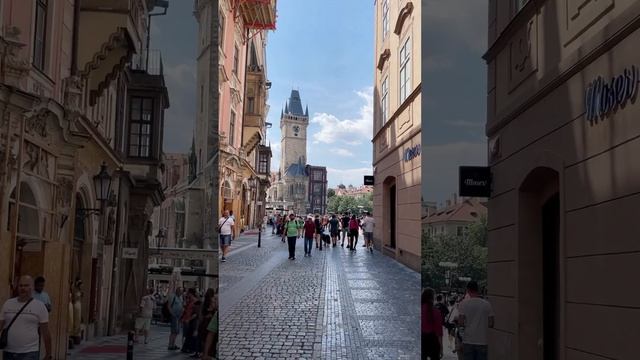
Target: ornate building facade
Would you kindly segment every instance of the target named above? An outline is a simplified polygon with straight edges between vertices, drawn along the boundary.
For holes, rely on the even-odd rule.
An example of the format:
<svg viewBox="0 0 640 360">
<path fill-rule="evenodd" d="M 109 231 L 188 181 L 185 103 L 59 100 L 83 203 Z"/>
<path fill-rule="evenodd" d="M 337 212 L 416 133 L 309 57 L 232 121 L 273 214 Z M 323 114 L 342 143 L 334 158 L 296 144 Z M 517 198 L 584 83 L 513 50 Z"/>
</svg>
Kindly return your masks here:
<svg viewBox="0 0 640 360">
<path fill-rule="evenodd" d="M 0 172 L 0 277 L 4 279 L 0 288 L 0 303 L 15 293 L 18 278 L 23 275 L 44 276 L 54 306 L 49 325 L 53 335 L 53 357 L 66 359 L 69 338 L 80 341 L 129 328 L 146 282 L 145 276 L 151 211 L 162 201 L 163 193 L 160 186 L 163 115 L 169 104 L 160 54 L 146 50 L 147 15 L 154 7 L 155 1 L 102 2 L 96 1 L 86 4 L 76 1 L 57 2 L 8 0 L 0 3 Z M 137 259 L 123 258 L 125 248 Z M 74 310 L 69 313 L 70 300 Z"/>
</svg>

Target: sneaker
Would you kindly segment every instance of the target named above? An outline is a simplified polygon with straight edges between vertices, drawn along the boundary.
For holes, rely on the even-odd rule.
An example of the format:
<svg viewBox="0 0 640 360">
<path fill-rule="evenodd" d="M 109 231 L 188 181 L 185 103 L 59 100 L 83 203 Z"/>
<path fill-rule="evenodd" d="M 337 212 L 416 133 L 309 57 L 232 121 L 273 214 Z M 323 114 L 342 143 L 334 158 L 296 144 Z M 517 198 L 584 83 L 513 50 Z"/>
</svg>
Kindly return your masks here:
<svg viewBox="0 0 640 360">
<path fill-rule="evenodd" d="M 373 248 L 371 247 L 369 247 L 370 252 L 373 253 Z"/>
<path fill-rule="evenodd" d="M 226 262 L 226 258 L 224 257 L 222 257 L 221 260 L 221 262 Z"/>
</svg>

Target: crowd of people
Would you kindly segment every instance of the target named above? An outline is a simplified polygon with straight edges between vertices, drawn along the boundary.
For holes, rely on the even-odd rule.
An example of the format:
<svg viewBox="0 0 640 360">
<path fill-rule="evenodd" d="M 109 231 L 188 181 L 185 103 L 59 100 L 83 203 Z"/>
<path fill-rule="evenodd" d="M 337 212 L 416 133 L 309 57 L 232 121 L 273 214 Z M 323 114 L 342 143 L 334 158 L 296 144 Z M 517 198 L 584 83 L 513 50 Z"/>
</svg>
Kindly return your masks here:
<svg viewBox="0 0 640 360">
<path fill-rule="evenodd" d="M 340 215 L 336 214 L 321 215 L 317 214 L 309 214 L 305 217 L 291 213 L 287 215 L 277 215 L 267 216 L 265 220 L 272 228 L 272 234 L 281 236 L 281 241 L 288 243 L 290 260 L 295 260 L 296 244 L 297 239 L 304 239 L 304 257 L 311 257 L 313 246 L 321 252 L 323 248 L 337 247 L 339 241 L 341 247 L 345 247 L 351 251 L 356 251 L 361 230 L 365 238 L 362 246 L 373 254 L 373 232 L 375 225 L 375 221 L 370 212 L 366 212 L 364 216 L 359 217 L 354 214 L 345 213 Z"/>
<path fill-rule="evenodd" d="M 444 352 L 443 335 L 445 330 L 449 339 L 450 351 L 457 355 L 458 360 L 486 360 L 488 356 L 488 330 L 494 326 L 494 314 L 490 303 L 481 297 L 477 282 L 471 280 L 467 285 L 467 293 L 462 296 L 453 295 L 448 297 L 442 294 L 436 295 L 434 290 L 430 288 L 424 289 L 422 293 L 422 326 L 422 360 L 433 360 L 442 358 Z"/>
<path fill-rule="evenodd" d="M 218 293 L 213 289 L 208 289 L 204 295 L 199 294 L 193 287 L 185 291 L 178 286 L 174 292 L 165 297 L 160 297 L 151 287 L 141 300 L 139 313 L 136 322 L 136 344 L 139 340 L 137 336 L 144 335 L 145 345 L 148 341 L 151 323 L 156 306 L 160 306 L 163 320 L 170 324 L 170 334 L 168 346 L 169 351 L 179 350 L 183 353 L 190 354 L 193 359 L 212 359 L 216 358 L 218 338 Z M 181 346 L 177 346 L 177 340 L 181 333 Z"/>
</svg>

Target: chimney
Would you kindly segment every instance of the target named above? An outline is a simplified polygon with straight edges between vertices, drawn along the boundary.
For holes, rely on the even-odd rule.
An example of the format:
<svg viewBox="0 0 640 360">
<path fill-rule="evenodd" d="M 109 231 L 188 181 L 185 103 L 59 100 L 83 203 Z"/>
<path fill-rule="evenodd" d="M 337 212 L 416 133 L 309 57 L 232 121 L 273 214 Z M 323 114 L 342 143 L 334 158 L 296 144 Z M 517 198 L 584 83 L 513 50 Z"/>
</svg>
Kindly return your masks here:
<svg viewBox="0 0 640 360">
<path fill-rule="evenodd" d="M 458 200 L 457 193 L 454 193 L 453 196 L 454 200 L 454 204 L 458 205 L 456 204 L 458 204 Z"/>
</svg>

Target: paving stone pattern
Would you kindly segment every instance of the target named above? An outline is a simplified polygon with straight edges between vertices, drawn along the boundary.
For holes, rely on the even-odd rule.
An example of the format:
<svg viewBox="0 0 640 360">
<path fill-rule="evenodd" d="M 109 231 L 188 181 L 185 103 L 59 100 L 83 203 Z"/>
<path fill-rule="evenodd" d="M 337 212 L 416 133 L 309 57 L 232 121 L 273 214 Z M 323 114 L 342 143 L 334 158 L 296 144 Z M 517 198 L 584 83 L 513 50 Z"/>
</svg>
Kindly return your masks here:
<svg viewBox="0 0 640 360">
<path fill-rule="evenodd" d="M 221 315 L 220 359 L 419 359 L 420 333 L 420 275 L 376 251 L 372 254 L 359 247 L 355 253 L 341 247 L 327 248 L 321 252 L 314 247 L 311 258 L 303 257 L 302 240 L 298 241 L 296 261 L 287 260 L 287 246 L 269 234 L 263 237 L 263 247 L 230 253 L 228 262 L 221 265 L 221 298 L 226 290 L 238 298 L 231 299 L 230 309 Z M 265 273 L 257 273 L 261 265 L 275 260 L 281 261 Z M 239 295 L 242 284 L 251 280 L 256 285 Z"/>
</svg>

